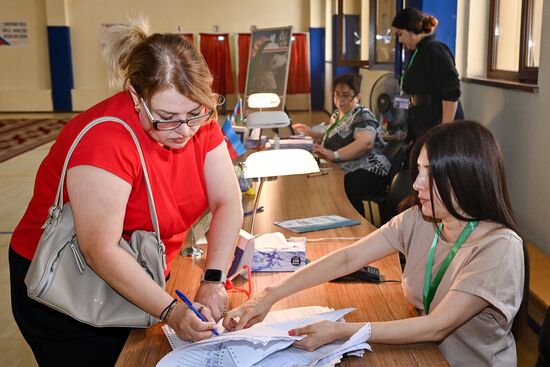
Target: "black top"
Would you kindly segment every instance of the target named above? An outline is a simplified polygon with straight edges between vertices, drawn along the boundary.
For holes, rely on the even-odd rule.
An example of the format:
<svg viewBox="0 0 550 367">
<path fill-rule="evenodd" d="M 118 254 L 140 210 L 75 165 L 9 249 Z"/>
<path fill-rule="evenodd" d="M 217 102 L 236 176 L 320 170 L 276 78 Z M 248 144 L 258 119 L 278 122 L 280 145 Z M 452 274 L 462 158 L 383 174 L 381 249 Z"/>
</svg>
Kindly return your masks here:
<svg viewBox="0 0 550 367">
<path fill-rule="evenodd" d="M 411 65 L 409 65 L 404 77 L 402 87 L 404 91 L 410 94 L 430 94 L 434 97 L 440 100 L 457 101 L 460 96 L 460 84 L 453 55 L 447 45 L 435 39 L 435 35 L 432 34 L 423 38 L 417 45 L 418 51 Z"/>
<path fill-rule="evenodd" d="M 455 66 L 454 56 L 448 46 L 436 39 L 434 34 L 424 37 L 417 45 L 417 51 L 413 60 L 409 64 L 404 75 L 402 87 L 403 91 L 412 95 L 431 95 L 431 104 L 411 107 L 408 120 L 409 127 L 417 137 L 441 121 L 442 113 L 441 100 L 458 101 L 461 94 L 459 76 Z M 462 112 L 460 106 L 457 110 L 457 115 Z"/>
</svg>

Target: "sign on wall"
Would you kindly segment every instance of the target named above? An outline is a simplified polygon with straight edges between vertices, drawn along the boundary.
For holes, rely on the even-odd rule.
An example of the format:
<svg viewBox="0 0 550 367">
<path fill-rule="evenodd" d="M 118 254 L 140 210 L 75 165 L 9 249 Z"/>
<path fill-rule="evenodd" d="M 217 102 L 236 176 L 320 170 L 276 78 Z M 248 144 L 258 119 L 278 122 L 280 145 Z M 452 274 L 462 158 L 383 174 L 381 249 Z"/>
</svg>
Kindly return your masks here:
<svg viewBox="0 0 550 367">
<path fill-rule="evenodd" d="M 260 29 L 254 30 L 251 34 L 250 51 L 249 55 L 247 79 L 245 93 L 245 101 L 249 95 L 256 93 L 276 93 L 280 98 L 282 102 L 278 109 L 284 109 L 288 74 L 290 59 L 291 40 L 292 32 L 291 27 L 282 27 L 284 28 Z M 245 109 L 248 110 L 248 104 Z"/>
<path fill-rule="evenodd" d="M 26 22 L 11 21 L 13 22 L 0 22 L 0 46 L 6 46 L 27 47 L 29 42 L 28 37 L 28 27 Z"/>
</svg>

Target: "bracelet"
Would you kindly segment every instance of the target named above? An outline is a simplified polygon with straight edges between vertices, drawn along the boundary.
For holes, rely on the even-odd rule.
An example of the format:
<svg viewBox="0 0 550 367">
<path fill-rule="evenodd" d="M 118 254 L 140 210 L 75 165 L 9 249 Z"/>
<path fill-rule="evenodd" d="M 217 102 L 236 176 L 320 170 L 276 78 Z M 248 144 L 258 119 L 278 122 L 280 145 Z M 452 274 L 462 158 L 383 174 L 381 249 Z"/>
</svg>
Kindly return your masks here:
<svg viewBox="0 0 550 367">
<path fill-rule="evenodd" d="M 170 307 L 166 315 L 165 316 L 164 320 L 167 322 L 169 317 L 174 310 L 176 309 L 179 304 L 178 302 L 175 302 L 172 307 Z"/>
<path fill-rule="evenodd" d="M 168 316 L 173 310 L 173 309 L 177 303 L 177 299 L 173 299 L 169 305 L 164 308 L 159 317 L 160 321 L 163 322 L 165 321 Z"/>
</svg>

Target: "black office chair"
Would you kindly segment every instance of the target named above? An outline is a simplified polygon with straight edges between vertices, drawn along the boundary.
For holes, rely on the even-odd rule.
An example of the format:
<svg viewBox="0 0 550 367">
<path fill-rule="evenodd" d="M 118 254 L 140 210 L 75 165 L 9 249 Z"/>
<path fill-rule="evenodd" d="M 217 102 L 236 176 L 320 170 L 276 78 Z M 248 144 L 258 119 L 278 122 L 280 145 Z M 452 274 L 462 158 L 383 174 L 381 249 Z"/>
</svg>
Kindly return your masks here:
<svg viewBox="0 0 550 367">
<path fill-rule="evenodd" d="M 380 206 L 381 224 L 385 223 L 398 214 L 398 209 L 399 203 L 413 192 L 411 175 L 410 171 L 406 170 L 397 173 L 394 177 L 390 186 L 388 193 Z"/>
<path fill-rule="evenodd" d="M 401 171 L 402 171 L 406 161 L 409 148 L 408 144 L 402 141 L 391 141 L 384 147 L 383 154 L 387 157 L 391 164 L 387 179 L 387 187 L 385 193 L 381 195 L 369 195 L 363 198 L 363 202 L 366 219 L 371 222 L 374 226 L 378 227 L 385 223 L 391 218 L 390 214 L 383 214 L 381 209 L 390 191 L 394 177 Z M 385 213 L 390 213 L 393 211 L 385 209 Z M 395 210 L 397 210 L 397 203 L 395 206 Z"/>
<path fill-rule="evenodd" d="M 393 178 L 397 173 L 403 169 L 407 156 L 409 145 L 403 141 L 389 141 L 383 150 L 383 153 L 387 158 L 391 164 L 390 169 L 388 176 L 388 189 Z"/>
<path fill-rule="evenodd" d="M 539 336 L 539 354 L 537 362 L 536 367 L 550 367 L 550 307 L 547 311 Z"/>
</svg>

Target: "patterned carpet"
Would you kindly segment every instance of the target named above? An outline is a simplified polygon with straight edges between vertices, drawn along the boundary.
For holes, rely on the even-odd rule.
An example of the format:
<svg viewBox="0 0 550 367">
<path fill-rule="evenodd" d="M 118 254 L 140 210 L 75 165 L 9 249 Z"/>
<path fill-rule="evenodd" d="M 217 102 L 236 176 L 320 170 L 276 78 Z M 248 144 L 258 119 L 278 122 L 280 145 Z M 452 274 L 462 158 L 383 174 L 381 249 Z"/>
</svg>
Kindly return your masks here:
<svg viewBox="0 0 550 367">
<path fill-rule="evenodd" d="M 68 120 L 56 119 L 6 119 L 0 121 L 0 162 L 1 162 L 30 150 L 36 147 L 56 139 L 59 132 Z"/>
</svg>

